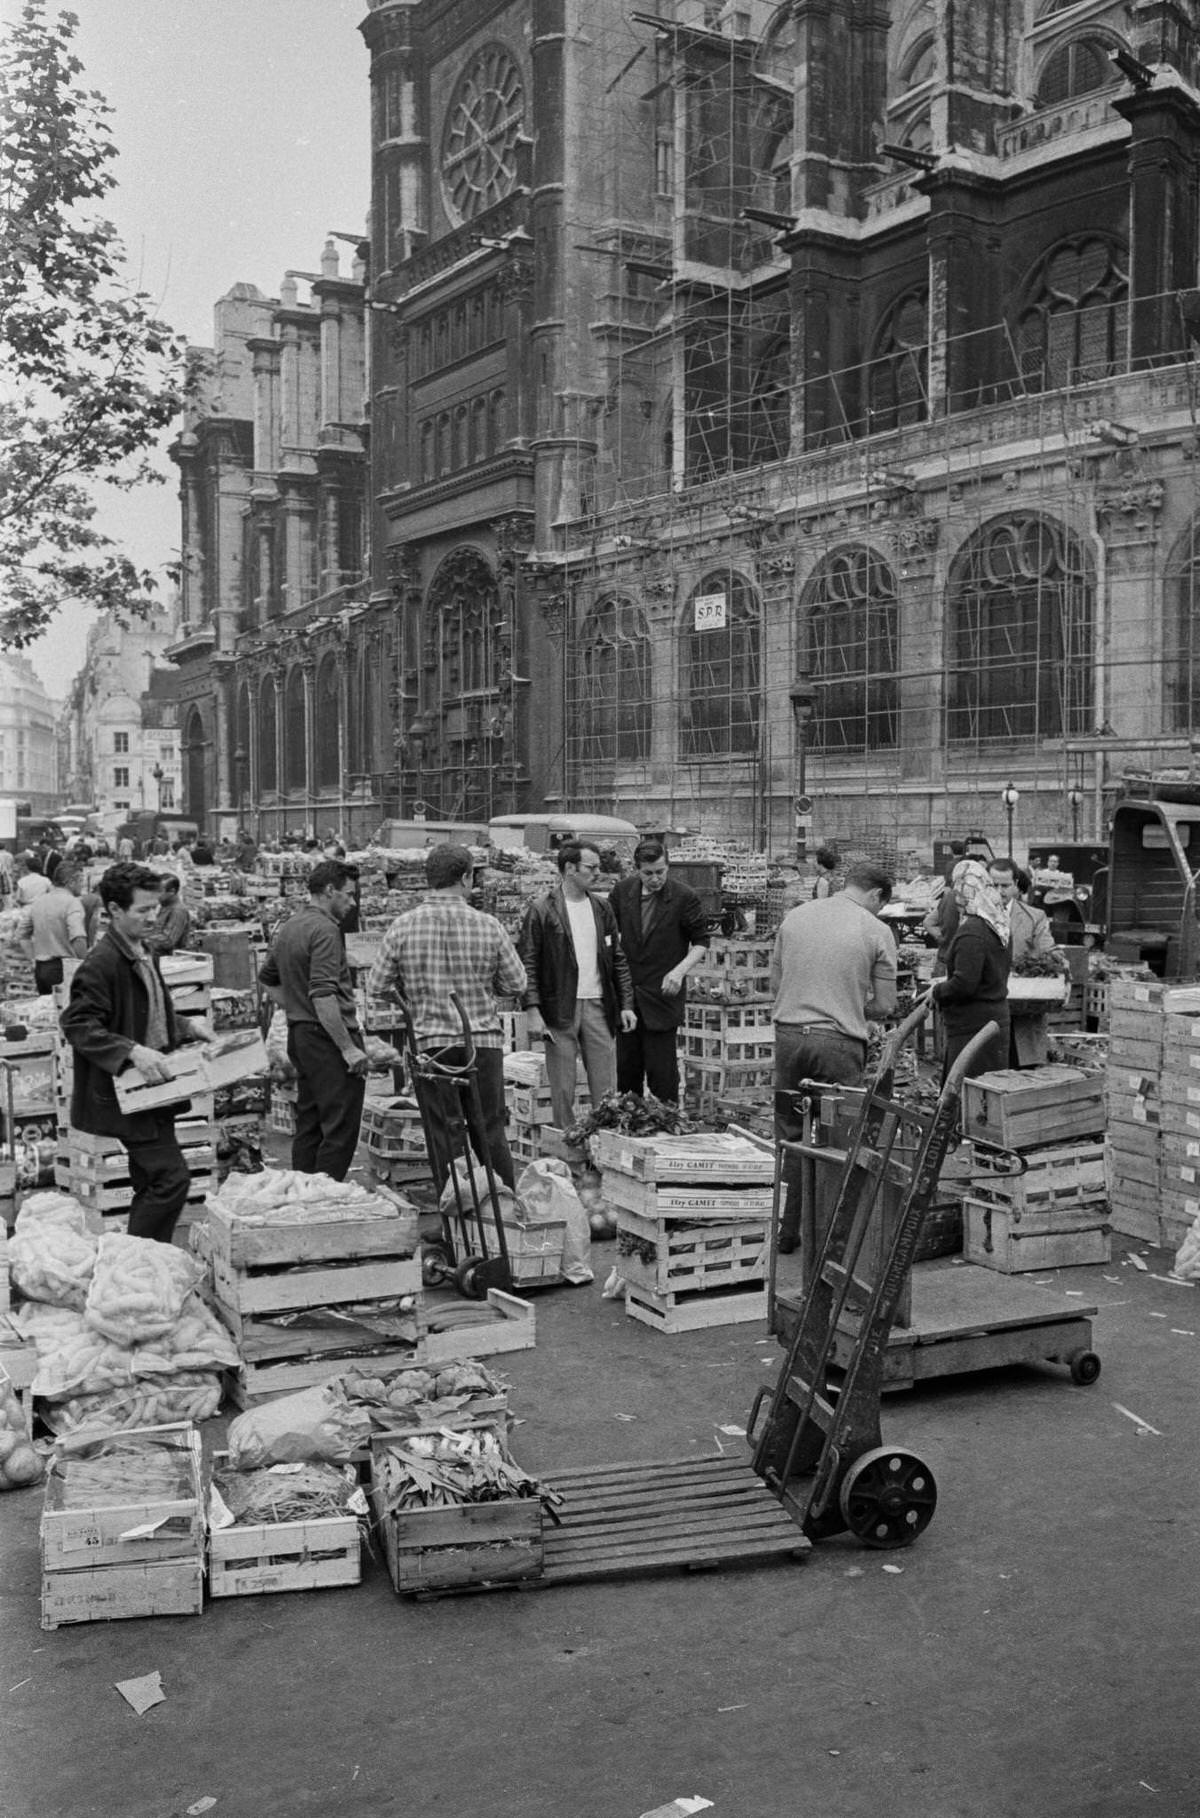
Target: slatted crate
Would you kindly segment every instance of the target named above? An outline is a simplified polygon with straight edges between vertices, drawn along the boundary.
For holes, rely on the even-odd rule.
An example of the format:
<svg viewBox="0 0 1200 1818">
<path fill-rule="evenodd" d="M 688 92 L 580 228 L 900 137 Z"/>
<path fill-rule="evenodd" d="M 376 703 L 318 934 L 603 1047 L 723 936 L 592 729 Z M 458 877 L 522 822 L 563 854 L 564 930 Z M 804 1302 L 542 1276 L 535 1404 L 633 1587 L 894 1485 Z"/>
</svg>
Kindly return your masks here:
<svg viewBox="0 0 1200 1818">
<path fill-rule="evenodd" d="M 77 1568 L 136 1566 L 174 1561 L 202 1564 L 204 1529 L 199 1438 L 193 1425 L 185 1422 L 133 1429 L 106 1435 L 103 1443 L 115 1450 L 143 1444 L 156 1455 L 170 1454 L 175 1475 L 171 1493 L 151 1494 L 131 1489 L 126 1498 L 108 1497 L 94 1506 L 77 1506 L 71 1497 L 70 1482 L 75 1455 L 91 1448 L 86 1436 L 76 1441 L 60 1439 L 47 1476 L 40 1527 L 41 1561 L 44 1574 L 73 1576 Z"/>
<path fill-rule="evenodd" d="M 1002 1158 L 982 1148 L 973 1149 L 971 1161 L 971 1193 L 974 1200 L 1006 1209 L 1015 1219 L 1029 1219 L 1059 1208 L 1106 1202 L 1107 1178 L 1103 1140 L 1088 1139 L 1080 1143 L 1022 1151 L 1025 1168 L 1020 1174 L 1007 1171 Z"/>
<path fill-rule="evenodd" d="M 671 1307 L 680 1296 L 732 1288 L 756 1288 L 764 1282 L 767 1268 L 767 1223 L 759 1217 L 736 1222 L 710 1220 L 698 1225 L 663 1216 L 651 1218 L 620 1207 L 617 1214 L 617 1270 L 628 1285 L 654 1295 Z"/>
<path fill-rule="evenodd" d="M 353 1585 L 361 1582 L 361 1535 L 358 1515 L 352 1512 L 300 1520 L 236 1524 L 220 1528 L 210 1525 L 208 1539 L 208 1585 L 210 1598 L 222 1598 Z M 214 1487 L 220 1493 L 229 1455 L 219 1452 L 214 1455 Z"/>
<path fill-rule="evenodd" d="M 766 1003 L 747 1002 L 730 1005 L 711 1005 L 703 1003 L 689 1003 L 685 1009 L 684 1029 L 688 1033 L 708 1037 L 753 1038 L 757 1030 L 759 1039 L 773 1039 L 772 1006 Z"/>
<path fill-rule="evenodd" d="M 415 1100 L 403 1096 L 378 1100 L 367 1100 L 364 1104 L 360 1128 L 360 1139 L 369 1156 L 378 1160 L 412 1160 L 424 1162 L 426 1158 L 425 1139 L 419 1111 Z"/>
<path fill-rule="evenodd" d="M 963 1201 L 964 1223 L 963 1255 L 967 1261 L 1006 1274 L 1110 1262 L 1111 1258 L 1111 1228 L 1102 1214 L 1089 1219 L 1084 1207 L 1022 1218 L 1004 1208 L 967 1198 Z"/>
<path fill-rule="evenodd" d="M 702 1132 L 685 1135 L 632 1136 L 613 1131 L 598 1131 L 591 1140 L 596 1167 L 622 1171 L 637 1180 L 708 1185 L 718 1182 L 729 1185 L 774 1184 L 774 1152 L 733 1133 Z"/>
<path fill-rule="evenodd" d="M 43 1573 L 41 1584 L 41 1628 L 49 1631 L 68 1624 L 113 1620 L 202 1614 L 204 1570 L 199 1559 L 98 1567 Z"/>
<path fill-rule="evenodd" d="M 1007 1149 L 1036 1147 L 1099 1133 L 1105 1128 L 1104 1075 L 1077 1068 L 1053 1065 L 1020 1070 L 1000 1069 L 964 1081 L 962 1092 L 962 1130 L 967 1139 Z"/>
<path fill-rule="evenodd" d="M 265 1121 L 268 1129 L 280 1135 L 291 1135 L 295 1133 L 297 1096 L 295 1087 L 272 1083 Z"/>
<path fill-rule="evenodd" d="M 684 1082 L 688 1095 L 706 1110 L 715 1100 L 733 1095 L 758 1094 L 762 1100 L 772 1099 L 774 1088 L 774 1056 L 769 1060 L 748 1064 L 710 1063 L 684 1060 Z"/>
<path fill-rule="evenodd" d="M 770 1186 L 710 1186 L 668 1182 L 649 1182 L 638 1179 L 621 1170 L 606 1168 L 602 1171 L 601 1196 L 608 1205 L 636 1213 L 647 1219 L 672 1218 L 692 1222 L 741 1220 L 751 1218 L 769 1219 L 772 1210 L 773 1190 Z"/>
<path fill-rule="evenodd" d="M 759 1070 L 774 1066 L 774 1036 L 770 1029 L 754 1028 L 720 1032 L 697 1031 L 687 1026 L 684 1031 L 684 1054 L 688 1064 L 696 1063 L 707 1069 L 728 1069 L 735 1074 L 739 1068 L 749 1067 Z"/>
<path fill-rule="evenodd" d="M 372 1437 L 369 1495 L 391 1582 L 396 1593 L 411 1595 L 465 1589 L 475 1585 L 523 1581 L 540 1577 L 544 1568 L 543 1511 L 538 1497 L 519 1497 L 434 1508 L 388 1509 L 383 1482 L 382 1461 L 390 1443 L 401 1446 L 416 1435 L 409 1432 Z"/>
</svg>

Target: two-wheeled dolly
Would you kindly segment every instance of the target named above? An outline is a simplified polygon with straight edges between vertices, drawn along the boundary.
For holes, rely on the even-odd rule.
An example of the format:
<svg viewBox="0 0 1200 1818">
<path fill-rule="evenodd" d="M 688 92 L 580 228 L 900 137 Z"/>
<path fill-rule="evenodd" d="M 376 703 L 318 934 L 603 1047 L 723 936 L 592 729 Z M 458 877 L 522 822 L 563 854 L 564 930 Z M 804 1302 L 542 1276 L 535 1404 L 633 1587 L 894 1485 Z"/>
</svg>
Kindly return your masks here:
<svg viewBox="0 0 1200 1818">
<path fill-rule="evenodd" d="M 409 1006 L 402 1001 L 407 1065 L 439 1198 L 448 1180 L 454 1204 L 441 1212 L 442 1238 L 422 1246 L 422 1272 L 427 1287 L 450 1281 L 466 1298 L 486 1300 L 490 1289 L 512 1292 L 513 1280 L 496 1179 L 483 1135 L 484 1123 L 479 1091 L 476 1052 L 470 1022 L 456 993 L 450 997 L 462 1027 L 462 1043 L 433 1050 L 419 1049 Z M 476 1163 L 483 1168 L 488 1206 L 486 1217 Z M 474 1154 L 471 1139 L 473 1131 L 478 1137 Z M 455 1165 L 465 1157 L 465 1168 Z"/>
<path fill-rule="evenodd" d="M 909 1545 L 932 1519 L 938 1494 L 931 1469 L 905 1447 L 881 1445 L 880 1412 L 885 1348 L 944 1158 L 956 1141 L 961 1084 L 976 1054 L 997 1031 L 993 1023 L 980 1032 L 954 1062 L 932 1113 L 902 1106 L 891 1097 L 896 1056 L 928 1012 L 926 998 L 885 1039 L 878 1067 L 865 1093 L 848 1145 L 836 1199 L 811 1269 L 799 1319 L 774 1387 L 760 1389 L 747 1422 L 754 1467 L 810 1539 L 817 1540 L 848 1529 L 871 1547 Z M 870 1281 L 860 1269 L 885 1174 L 904 1183 L 899 1209 Z M 835 1381 L 835 1348 L 840 1322 L 848 1309 L 857 1314 L 858 1328 L 840 1379 Z M 781 1141 L 776 1176 L 776 1224 L 784 1158 L 804 1146 Z M 755 1437 L 762 1404 L 769 1394 L 771 1404 L 761 1436 Z"/>
</svg>

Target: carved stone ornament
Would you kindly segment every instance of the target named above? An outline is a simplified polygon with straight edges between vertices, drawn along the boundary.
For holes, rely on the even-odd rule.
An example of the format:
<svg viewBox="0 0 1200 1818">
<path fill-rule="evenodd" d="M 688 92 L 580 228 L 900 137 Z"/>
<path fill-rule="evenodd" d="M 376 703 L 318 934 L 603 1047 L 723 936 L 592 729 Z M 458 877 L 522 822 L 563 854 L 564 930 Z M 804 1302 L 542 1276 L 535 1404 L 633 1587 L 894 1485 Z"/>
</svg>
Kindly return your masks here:
<svg viewBox="0 0 1200 1818">
<path fill-rule="evenodd" d="M 415 552 L 410 544 L 397 543 L 388 546 L 386 553 L 386 565 L 389 584 L 398 600 L 405 592 L 419 586 L 419 570 Z"/>
<path fill-rule="evenodd" d="M 567 610 L 567 596 L 565 592 L 539 591 L 537 601 L 539 611 L 547 632 L 551 637 L 560 637 L 565 633 Z"/>
<path fill-rule="evenodd" d="M 1120 534 L 1156 532 L 1157 525 L 1155 521 L 1165 502 L 1165 489 L 1160 481 L 1155 479 L 1132 482 L 1105 490 L 1098 495 L 1096 503 L 1097 515 L 1110 535 L 1115 531 Z"/>
<path fill-rule="evenodd" d="M 938 520 L 921 517 L 912 517 L 896 521 L 891 528 L 891 539 L 898 554 L 909 559 L 914 559 L 929 555 L 938 545 L 941 527 Z"/>
</svg>

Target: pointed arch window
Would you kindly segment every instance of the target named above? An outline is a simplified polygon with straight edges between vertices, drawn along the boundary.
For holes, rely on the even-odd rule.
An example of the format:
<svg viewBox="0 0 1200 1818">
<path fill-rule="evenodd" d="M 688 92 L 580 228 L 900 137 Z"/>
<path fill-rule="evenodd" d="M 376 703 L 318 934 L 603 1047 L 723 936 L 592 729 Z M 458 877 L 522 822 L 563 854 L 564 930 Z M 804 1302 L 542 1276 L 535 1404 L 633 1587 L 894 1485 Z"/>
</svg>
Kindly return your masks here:
<svg viewBox="0 0 1200 1818">
<path fill-rule="evenodd" d="M 583 763 L 608 765 L 644 762 L 650 755 L 652 702 L 650 682 L 650 638 L 643 610 L 626 598 L 600 601 L 587 613 L 579 632 L 572 668 L 575 724 L 578 730 L 578 753 Z"/>
<path fill-rule="evenodd" d="M 760 609 L 755 591 L 740 574 L 718 570 L 706 576 L 688 602 L 682 631 L 680 733 L 682 757 L 693 759 L 751 754 L 757 749 L 760 703 Z"/>
<path fill-rule="evenodd" d="M 870 547 L 859 545 L 832 552 L 819 566 L 808 585 L 802 607 L 805 625 L 805 679 L 819 684 L 808 742 L 815 749 L 846 752 L 894 748 L 898 743 L 898 612 L 895 578 L 890 565 Z"/>
<path fill-rule="evenodd" d="M 277 692 L 273 677 L 265 677 L 261 685 L 259 695 L 258 736 L 258 788 L 261 793 L 274 793 L 278 787 L 277 746 Z"/>
<path fill-rule="evenodd" d="M 307 752 L 307 737 L 304 675 L 298 663 L 289 671 L 285 691 L 284 732 L 284 787 L 289 791 L 305 789 L 307 782 L 306 756 Z"/>
<path fill-rule="evenodd" d="M 1038 108 L 1058 106 L 1066 101 L 1108 86 L 1118 79 L 1109 56 L 1114 44 L 1098 37 L 1082 36 L 1061 44 L 1050 53 L 1038 80 L 1034 105 Z"/>
<path fill-rule="evenodd" d="M 1200 724 L 1200 522 L 1194 523 L 1168 566 L 1165 592 L 1166 620 L 1164 628 L 1164 731 L 1190 733 Z"/>
<path fill-rule="evenodd" d="M 316 676 L 314 707 L 315 754 L 315 784 L 318 789 L 336 788 L 340 780 L 340 690 L 338 661 L 333 653 L 328 653 L 322 660 Z"/>
<path fill-rule="evenodd" d="M 924 421 L 927 414 L 928 386 L 928 295 L 923 291 L 909 293 L 898 300 L 888 312 L 878 332 L 868 380 L 870 418 L 869 432 L 874 433 Z"/>
<path fill-rule="evenodd" d="M 1006 517 L 986 526 L 972 537 L 954 564 L 948 592 L 948 669 L 947 736 L 950 743 L 1051 739 L 1087 733 L 1093 722 L 1093 660 L 1094 581 L 1091 560 L 1079 540 L 1060 522 L 1031 514 Z"/>
<path fill-rule="evenodd" d="M 1055 389 L 1108 376 L 1124 365 L 1127 322 L 1127 278 L 1124 248 L 1103 237 L 1085 236 L 1058 245 L 1041 261 L 1026 288 L 1027 301 L 1017 320 L 1015 338 L 1024 382 L 1035 389 Z"/>
</svg>

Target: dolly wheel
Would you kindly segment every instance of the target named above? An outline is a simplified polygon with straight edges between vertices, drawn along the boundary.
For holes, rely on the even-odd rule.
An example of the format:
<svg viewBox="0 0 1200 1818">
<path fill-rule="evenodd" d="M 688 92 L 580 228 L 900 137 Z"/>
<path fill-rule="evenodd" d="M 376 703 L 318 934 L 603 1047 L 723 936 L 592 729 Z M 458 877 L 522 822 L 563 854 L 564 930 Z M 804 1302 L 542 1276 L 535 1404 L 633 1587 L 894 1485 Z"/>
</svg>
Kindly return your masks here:
<svg viewBox="0 0 1200 1818">
<path fill-rule="evenodd" d="M 480 1256 L 469 1256 L 460 1263 L 454 1275 L 455 1283 L 460 1293 L 465 1297 L 478 1300 L 486 1300 L 488 1291 L 486 1280 L 482 1278 L 481 1269 L 486 1259 Z"/>
<path fill-rule="evenodd" d="M 435 1287 L 455 1277 L 454 1263 L 448 1248 L 442 1243 L 433 1242 L 422 1244 L 421 1264 L 423 1284 L 428 1287 Z"/>
<path fill-rule="evenodd" d="M 1072 1379 L 1076 1384 L 1087 1386 L 1095 1382 L 1101 1373 L 1101 1360 L 1095 1352 L 1088 1350 L 1082 1350 L 1073 1354 L 1067 1361 Z"/>
<path fill-rule="evenodd" d="M 847 1471 L 840 1488 L 840 1507 L 848 1528 L 867 1546 L 878 1548 L 906 1547 L 928 1526 L 936 1509 L 937 1491 L 932 1472 L 917 1455 L 902 1448 L 881 1447 L 862 1454 Z"/>
</svg>

